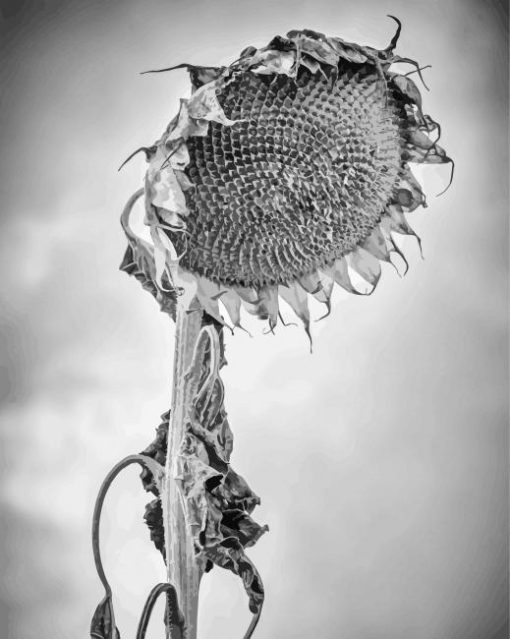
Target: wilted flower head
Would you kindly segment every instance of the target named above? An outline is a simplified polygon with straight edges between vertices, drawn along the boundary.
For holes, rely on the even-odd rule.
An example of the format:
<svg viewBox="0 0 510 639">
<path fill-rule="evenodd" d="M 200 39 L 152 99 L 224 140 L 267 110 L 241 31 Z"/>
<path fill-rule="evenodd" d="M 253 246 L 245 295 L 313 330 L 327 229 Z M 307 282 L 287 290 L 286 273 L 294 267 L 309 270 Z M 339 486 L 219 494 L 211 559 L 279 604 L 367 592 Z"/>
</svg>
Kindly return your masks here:
<svg viewBox="0 0 510 639">
<path fill-rule="evenodd" d="M 192 98 L 181 100 L 180 111 L 154 146 L 144 149 L 149 163 L 144 191 L 147 223 L 150 227 L 153 245 L 139 241 L 129 229 L 129 206 L 122 219 L 131 244 L 122 267 L 138 276 L 163 303 L 172 305 L 179 293 L 190 310 L 199 306 L 219 321 L 224 321 L 218 304 L 222 303 L 234 325 L 240 325 L 240 305 L 275 327 L 279 316 L 279 297 L 287 301 L 309 330 L 308 294 L 329 306 L 334 283 L 353 293 L 361 293 L 350 280 L 353 271 L 367 281 L 372 292 L 380 277 L 380 260 L 391 262 L 393 253 L 401 254 L 392 233 L 414 235 L 405 215 L 426 203 L 422 188 L 413 175 L 410 163 L 446 163 L 452 161 L 438 144 L 440 125 L 423 113 L 420 92 L 410 76 L 390 71 L 393 63 L 413 65 L 412 73 L 422 74 L 416 62 L 393 54 L 401 30 L 399 20 L 397 32 L 386 49 L 378 50 L 307 30 L 289 32 L 285 38 L 277 36 L 264 48 L 247 47 L 229 67 L 200 67 L 184 64 L 191 76 Z"/>
</svg>

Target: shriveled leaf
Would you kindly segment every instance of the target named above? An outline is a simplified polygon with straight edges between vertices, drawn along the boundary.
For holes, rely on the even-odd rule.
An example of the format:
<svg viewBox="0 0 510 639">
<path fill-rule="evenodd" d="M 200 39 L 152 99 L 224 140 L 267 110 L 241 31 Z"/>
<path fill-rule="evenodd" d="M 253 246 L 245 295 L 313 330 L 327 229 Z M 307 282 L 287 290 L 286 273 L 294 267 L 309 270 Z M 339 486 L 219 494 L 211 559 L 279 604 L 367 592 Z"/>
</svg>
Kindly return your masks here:
<svg viewBox="0 0 510 639">
<path fill-rule="evenodd" d="M 121 224 L 128 240 L 128 245 L 120 269 L 131 275 L 140 282 L 143 288 L 151 293 L 159 303 L 162 311 L 167 312 L 173 319 L 175 316 L 176 293 L 170 286 L 170 281 L 162 290 L 159 286 L 157 278 L 153 246 L 135 234 L 131 228 L 130 219 L 131 211 L 135 202 L 144 193 L 144 189 L 140 189 L 129 200 L 121 217 Z"/>
<path fill-rule="evenodd" d="M 223 510 L 221 525 L 222 533 L 225 538 L 235 536 L 245 548 L 253 546 L 263 534 L 269 530 L 268 525 L 261 526 L 256 522 L 245 512 L 239 509 Z"/>
<path fill-rule="evenodd" d="M 92 618 L 90 629 L 90 635 L 91 639 L 120 639 L 120 633 L 115 625 L 112 600 L 107 594 L 97 607 Z"/>
<path fill-rule="evenodd" d="M 244 553 L 244 548 L 253 545 L 267 529 L 254 521 L 250 515 L 260 500 L 249 487 L 245 480 L 234 471 L 229 463 L 230 454 L 232 450 L 232 436 L 223 402 L 224 396 L 223 386 L 219 373 L 224 356 L 218 333 L 221 329 L 218 324 L 206 324 L 202 328 L 197 341 L 190 370 L 194 371 L 190 378 L 196 380 L 196 387 L 192 393 L 192 401 L 185 419 L 185 434 L 179 449 L 175 469 L 188 523 L 192 532 L 197 555 L 197 561 L 209 569 L 215 564 L 230 569 L 242 578 L 250 600 L 250 610 L 260 611 L 263 598 L 263 589 L 257 572 Z M 146 511 L 146 520 L 151 531 L 151 537 L 158 548 L 164 553 L 160 507 L 157 500 L 149 505 Z M 167 415 L 165 415 L 156 439 L 145 451 L 152 462 L 166 454 Z M 144 484 L 150 491 L 152 484 L 146 473 Z"/>
<path fill-rule="evenodd" d="M 166 557 L 164 523 L 162 506 L 159 498 L 153 500 L 146 505 L 143 518 L 149 530 L 150 538 L 158 551 L 162 554 L 164 559 Z"/>
<path fill-rule="evenodd" d="M 209 551 L 209 555 L 216 564 L 233 572 L 241 577 L 247 594 L 249 599 L 249 608 L 252 613 L 258 613 L 262 606 L 264 599 L 264 590 L 260 576 L 254 565 L 245 554 L 243 547 L 240 541 L 234 537 L 230 537 L 225 539 L 211 547 Z"/>
</svg>

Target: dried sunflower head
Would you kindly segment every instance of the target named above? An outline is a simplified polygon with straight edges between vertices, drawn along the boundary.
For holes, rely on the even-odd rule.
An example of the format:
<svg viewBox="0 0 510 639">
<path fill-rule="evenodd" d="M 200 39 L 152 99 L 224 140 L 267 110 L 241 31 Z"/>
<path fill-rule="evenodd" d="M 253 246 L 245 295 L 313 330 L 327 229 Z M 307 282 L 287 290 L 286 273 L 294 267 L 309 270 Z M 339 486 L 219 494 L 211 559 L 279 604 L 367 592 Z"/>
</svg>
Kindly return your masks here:
<svg viewBox="0 0 510 639">
<path fill-rule="evenodd" d="M 334 282 L 351 292 L 360 293 L 350 280 L 353 270 L 369 283 L 371 292 L 381 276 L 380 259 L 391 262 L 392 254 L 400 252 L 392 233 L 414 234 L 404 215 L 426 204 L 423 190 L 413 175 L 409 163 L 446 163 L 452 161 L 437 143 L 441 128 L 431 117 L 423 113 L 420 92 L 410 76 L 390 71 L 393 63 L 409 63 L 421 75 L 417 63 L 394 53 L 400 31 L 399 20 L 397 32 L 386 49 L 378 50 L 307 30 L 289 32 L 285 38 L 277 36 L 264 48 L 247 47 L 229 67 L 199 67 L 186 64 L 192 83 L 191 99 L 182 99 L 179 112 L 153 147 L 145 148 L 148 166 L 144 191 L 146 215 L 153 243 L 139 241 L 129 229 L 129 205 L 122 219 L 130 244 L 122 268 L 136 275 L 171 311 L 178 294 L 189 309 L 200 308 L 222 322 L 219 303 L 225 307 L 233 324 L 240 325 L 240 305 L 275 327 L 279 316 L 278 297 L 287 301 L 309 330 L 308 294 L 329 306 Z"/>
</svg>

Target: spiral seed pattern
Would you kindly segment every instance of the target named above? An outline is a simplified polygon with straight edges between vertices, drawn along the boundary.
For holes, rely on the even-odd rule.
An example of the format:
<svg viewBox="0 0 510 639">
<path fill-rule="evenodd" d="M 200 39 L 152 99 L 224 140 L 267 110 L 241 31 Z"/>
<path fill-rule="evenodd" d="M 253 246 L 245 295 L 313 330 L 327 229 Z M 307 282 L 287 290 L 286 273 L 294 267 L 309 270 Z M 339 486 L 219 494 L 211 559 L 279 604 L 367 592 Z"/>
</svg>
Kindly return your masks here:
<svg viewBox="0 0 510 639">
<path fill-rule="evenodd" d="M 404 107 L 373 66 L 340 61 L 336 79 L 320 71 L 313 73 L 303 66 L 295 78 L 282 74 L 258 74 L 252 71 L 233 70 L 218 92 L 218 99 L 227 117 L 239 121 L 230 127 L 211 121 L 206 137 L 191 137 L 188 141 L 190 162 L 186 170 L 193 185 L 186 193 L 189 215 L 186 220 L 189 234 L 181 264 L 185 269 L 224 285 L 260 287 L 291 282 L 350 252 L 366 238 L 378 223 L 386 207 L 393 197 L 402 169 L 406 122 Z M 184 248 L 182 236 L 175 235 L 174 242 Z"/>
</svg>

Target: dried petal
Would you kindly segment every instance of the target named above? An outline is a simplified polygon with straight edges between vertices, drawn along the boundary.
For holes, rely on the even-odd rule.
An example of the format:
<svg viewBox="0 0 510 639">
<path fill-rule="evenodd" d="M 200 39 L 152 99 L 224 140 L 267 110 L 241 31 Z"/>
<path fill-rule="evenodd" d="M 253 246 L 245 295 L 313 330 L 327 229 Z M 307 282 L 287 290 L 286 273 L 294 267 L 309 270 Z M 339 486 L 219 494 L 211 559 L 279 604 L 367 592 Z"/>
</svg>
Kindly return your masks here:
<svg viewBox="0 0 510 639">
<path fill-rule="evenodd" d="M 359 248 L 352 252 L 348 257 L 349 264 L 353 267 L 353 269 L 375 288 L 381 275 L 381 269 L 379 260 L 363 248 Z"/>
<path fill-rule="evenodd" d="M 335 271 L 334 278 L 337 283 L 343 288 L 349 292 L 355 294 L 363 294 L 363 293 L 354 288 L 349 275 L 347 262 L 345 258 L 341 258 L 335 261 Z"/>
<path fill-rule="evenodd" d="M 371 234 L 365 241 L 363 244 L 363 248 L 365 249 L 375 257 L 381 260 L 390 261 L 390 255 L 386 241 L 380 227 L 378 225 Z"/>
<path fill-rule="evenodd" d="M 310 317 L 307 295 L 303 288 L 297 284 L 287 286 L 281 286 L 278 288 L 278 292 L 282 299 L 289 304 L 295 313 L 302 321 L 307 332 L 309 331 Z"/>
<path fill-rule="evenodd" d="M 195 119 L 200 119 L 217 122 L 223 125 L 231 125 L 235 124 L 236 120 L 230 120 L 225 114 L 218 100 L 216 92 L 216 82 L 211 82 L 198 89 L 192 96 L 188 103 L 188 108 L 190 116 Z"/>
</svg>

